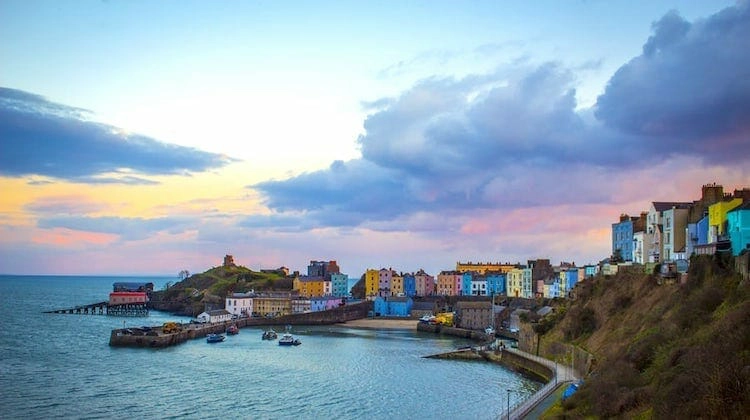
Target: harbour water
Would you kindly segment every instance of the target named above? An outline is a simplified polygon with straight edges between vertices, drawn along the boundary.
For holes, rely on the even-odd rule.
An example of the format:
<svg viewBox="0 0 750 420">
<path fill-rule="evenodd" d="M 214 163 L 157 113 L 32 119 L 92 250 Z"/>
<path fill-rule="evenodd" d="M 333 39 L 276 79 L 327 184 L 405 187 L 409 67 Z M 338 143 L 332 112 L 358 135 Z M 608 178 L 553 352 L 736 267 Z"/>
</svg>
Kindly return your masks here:
<svg viewBox="0 0 750 420">
<path fill-rule="evenodd" d="M 275 343 L 261 340 L 262 329 L 246 329 L 216 345 L 198 339 L 166 349 L 109 348 L 109 331 L 125 326 L 159 325 L 169 320 L 185 322 L 189 319 L 153 311 L 147 318 L 121 318 L 98 315 L 46 314 L 42 312 L 106 300 L 115 281 L 153 281 L 157 289 L 174 278 L 34 276 L 0 276 L 0 307 L 4 310 L 0 337 L 0 405 L 3 418 L 101 418 L 124 417 L 155 418 L 217 418 L 396 419 L 492 419 L 505 410 L 509 394 L 512 405 L 534 393 L 542 385 L 494 364 L 483 362 L 428 359 L 423 356 L 451 350 L 471 342 L 407 330 L 361 330 L 343 327 L 296 327 L 293 331 L 302 341 L 302 346 L 282 348 Z"/>
</svg>

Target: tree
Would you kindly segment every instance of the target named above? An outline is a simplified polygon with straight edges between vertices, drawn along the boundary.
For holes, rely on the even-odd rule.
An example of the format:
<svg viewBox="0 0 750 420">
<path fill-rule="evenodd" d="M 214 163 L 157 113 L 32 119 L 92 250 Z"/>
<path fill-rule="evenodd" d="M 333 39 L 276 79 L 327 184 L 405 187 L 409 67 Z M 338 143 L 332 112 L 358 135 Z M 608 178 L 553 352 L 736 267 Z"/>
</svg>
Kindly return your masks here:
<svg viewBox="0 0 750 420">
<path fill-rule="evenodd" d="M 188 270 L 181 270 L 178 274 L 178 278 L 179 276 L 180 280 L 184 280 L 190 276 L 190 274 Z"/>
</svg>

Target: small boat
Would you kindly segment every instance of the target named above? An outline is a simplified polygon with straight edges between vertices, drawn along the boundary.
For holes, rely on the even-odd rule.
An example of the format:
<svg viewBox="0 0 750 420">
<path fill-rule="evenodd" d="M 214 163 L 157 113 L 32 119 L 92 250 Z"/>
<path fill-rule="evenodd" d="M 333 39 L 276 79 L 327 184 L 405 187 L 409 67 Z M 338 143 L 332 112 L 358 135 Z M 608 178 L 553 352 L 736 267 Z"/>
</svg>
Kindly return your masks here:
<svg viewBox="0 0 750 420">
<path fill-rule="evenodd" d="M 283 334 L 281 338 L 279 340 L 279 345 L 282 346 L 296 346 L 301 344 L 301 340 L 294 338 L 292 334 L 287 332 Z"/>
<path fill-rule="evenodd" d="M 239 329 L 236 325 L 232 324 L 226 329 L 226 333 L 230 335 L 235 335 L 239 333 Z"/>
<path fill-rule="evenodd" d="M 273 329 L 269 329 L 269 330 L 263 332 L 262 339 L 265 340 L 274 340 L 278 338 L 277 334 Z"/>
<path fill-rule="evenodd" d="M 211 333 L 206 336 L 206 339 L 207 343 L 216 343 L 221 342 L 225 340 L 225 336 L 222 334 L 215 334 Z"/>
</svg>

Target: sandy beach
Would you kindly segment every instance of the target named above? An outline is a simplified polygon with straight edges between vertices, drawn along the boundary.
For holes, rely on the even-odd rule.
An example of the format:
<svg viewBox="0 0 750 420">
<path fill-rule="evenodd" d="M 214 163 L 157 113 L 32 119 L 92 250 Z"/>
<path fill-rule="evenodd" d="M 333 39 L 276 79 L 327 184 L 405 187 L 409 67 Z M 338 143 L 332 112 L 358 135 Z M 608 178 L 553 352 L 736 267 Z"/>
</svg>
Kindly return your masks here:
<svg viewBox="0 0 750 420">
<path fill-rule="evenodd" d="M 371 318 L 363 318 L 336 325 L 345 326 L 351 328 L 374 329 L 407 329 L 416 330 L 419 321 L 415 319 L 393 319 Z"/>
</svg>

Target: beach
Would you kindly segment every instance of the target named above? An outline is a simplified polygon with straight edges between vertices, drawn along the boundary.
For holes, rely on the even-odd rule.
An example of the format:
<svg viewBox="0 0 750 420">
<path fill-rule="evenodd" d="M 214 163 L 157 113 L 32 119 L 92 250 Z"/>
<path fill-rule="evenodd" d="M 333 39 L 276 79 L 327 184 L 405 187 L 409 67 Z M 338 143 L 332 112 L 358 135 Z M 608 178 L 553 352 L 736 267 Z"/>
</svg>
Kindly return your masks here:
<svg viewBox="0 0 750 420">
<path fill-rule="evenodd" d="M 416 319 L 403 319 L 381 318 L 361 318 L 363 319 L 352 320 L 338 325 L 354 328 L 369 329 L 403 329 L 416 330 L 419 321 Z"/>
</svg>

